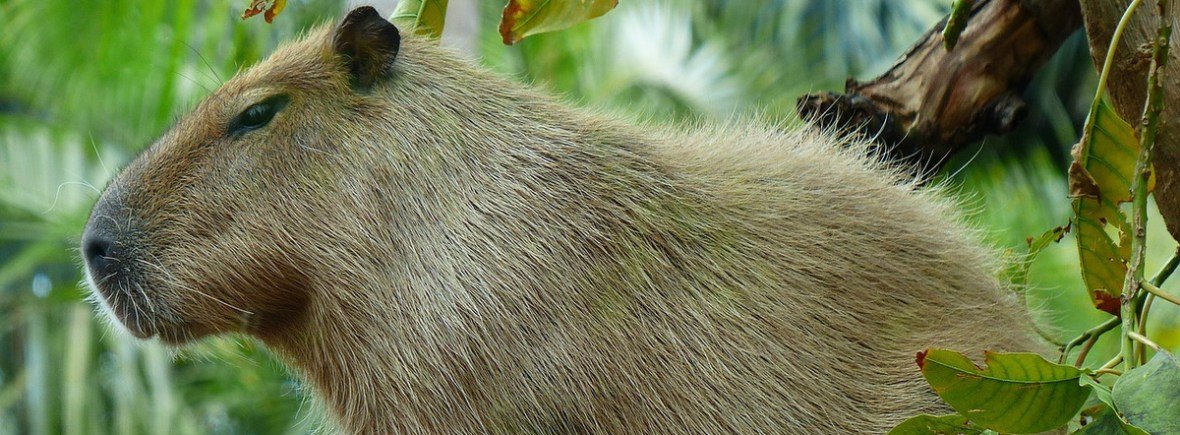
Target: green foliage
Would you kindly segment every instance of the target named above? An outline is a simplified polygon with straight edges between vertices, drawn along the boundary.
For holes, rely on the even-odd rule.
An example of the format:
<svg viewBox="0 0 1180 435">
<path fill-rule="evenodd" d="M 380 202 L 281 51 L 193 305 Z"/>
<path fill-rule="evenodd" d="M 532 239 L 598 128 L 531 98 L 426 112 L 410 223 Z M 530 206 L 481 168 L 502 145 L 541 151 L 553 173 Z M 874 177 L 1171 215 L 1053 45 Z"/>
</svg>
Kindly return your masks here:
<svg viewBox="0 0 1180 435">
<path fill-rule="evenodd" d="M 1079 384 L 1079 378 L 1085 373 L 1075 367 L 1051 363 L 1039 355 L 1025 353 L 1003 354 L 987 352 L 985 358 L 986 368 L 977 367 L 966 357 L 956 352 L 939 349 L 930 349 L 918 355 L 918 363 L 925 378 L 943 400 L 963 416 L 985 428 L 1008 433 L 1035 433 L 1049 430 L 1065 424 L 1085 403 L 1090 387 Z"/>
<path fill-rule="evenodd" d="M 1180 394 L 1180 371 L 1173 357 L 1144 335 L 1154 296 L 1174 303 L 1178 301 L 1159 288 L 1180 262 L 1179 251 L 1149 283 L 1145 278 L 1148 198 L 1153 182 L 1151 152 L 1162 106 L 1161 72 L 1167 58 L 1171 21 L 1160 21 L 1149 74 L 1147 102 L 1139 130 L 1134 130 L 1102 100 L 1116 46 L 1130 16 L 1143 1 L 1135 0 L 1128 6 L 1114 34 L 1080 140 L 1071 153 L 1074 159 L 1069 168 L 1069 188 L 1074 214 L 1071 224 L 1076 228 L 1081 274 L 1094 306 L 1116 316 L 1072 339 L 1062 349 L 1061 359 L 1066 359 L 1077 344 L 1081 344 L 1075 365 L 1081 367 L 1099 338 L 1121 324 L 1119 355 L 1093 372 L 1040 360 L 1040 356 L 988 355 L 989 369 L 972 368 L 970 361 L 958 354 L 944 351 L 936 361 L 921 353 L 918 362 L 926 378 L 944 400 L 963 415 L 987 428 L 1008 432 L 1034 432 L 1054 429 L 1066 423 L 1085 402 L 1091 391 L 1102 404 L 1081 413 L 1082 417 L 1095 419 L 1078 433 L 1146 433 L 1144 429 L 1163 433 L 1180 432 L 1180 423 L 1171 399 Z M 1020 388 L 1033 366 L 1021 367 L 1017 360 L 1049 366 L 1035 368 L 1035 376 L 1049 376 L 1059 387 L 1051 399 L 1021 401 L 1015 393 L 1034 394 L 1038 388 Z M 1062 236 L 1060 227 L 1029 241 L 1030 253 L 1037 253 Z M 1139 367 L 1147 346 L 1159 351 L 1150 365 Z M 1019 262 L 1010 274 L 1018 279 L 1027 276 L 1028 265 Z M 1103 375 L 1118 376 L 1113 389 L 1098 380 Z M 1119 205 L 1133 200 L 1130 219 Z M 1008 382 L 1006 393 L 997 382 Z M 1158 7 L 1166 10 L 1166 1 L 1160 0 Z M 1022 370 L 1013 380 L 1013 368 Z M 1029 420 L 1030 411 L 1037 413 Z"/>
<path fill-rule="evenodd" d="M 93 201 L 113 173 L 171 123 L 174 116 L 228 78 L 241 65 L 253 63 L 276 42 L 339 8 L 306 5 L 272 28 L 243 24 L 236 15 L 242 5 L 236 0 L 184 0 L 170 3 L 135 0 L 0 0 L 0 126 L 0 350 L 0 434 L 280 433 L 286 430 L 307 431 L 316 421 L 297 393 L 297 386 L 267 353 L 242 338 L 211 339 L 180 353 L 155 343 L 139 344 L 100 323 L 79 284 L 78 238 Z"/>
</svg>

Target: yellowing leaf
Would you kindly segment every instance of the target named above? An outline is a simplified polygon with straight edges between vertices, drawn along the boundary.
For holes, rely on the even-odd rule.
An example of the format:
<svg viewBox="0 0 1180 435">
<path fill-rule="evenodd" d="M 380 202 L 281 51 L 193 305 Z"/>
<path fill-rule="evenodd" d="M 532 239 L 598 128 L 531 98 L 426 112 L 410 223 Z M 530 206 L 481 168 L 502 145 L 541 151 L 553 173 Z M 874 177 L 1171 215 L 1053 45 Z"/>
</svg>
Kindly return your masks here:
<svg viewBox="0 0 1180 435">
<path fill-rule="evenodd" d="M 252 0 L 249 6 L 243 13 L 241 17 L 244 20 L 260 13 L 264 13 L 264 18 L 267 23 L 271 23 L 276 16 L 282 11 L 286 4 L 286 0 Z"/>
<path fill-rule="evenodd" d="M 530 35 L 563 29 L 600 16 L 617 6 L 618 0 L 510 0 L 504 8 L 499 30 L 505 44 L 511 45 Z"/>
<path fill-rule="evenodd" d="M 1027 284 L 1027 280 L 1032 263 L 1039 254 L 1051 244 L 1059 242 L 1070 229 L 1068 224 L 1065 226 L 1059 226 L 1047 231 L 1036 238 L 1029 237 L 1026 242 L 1028 246 L 1028 252 L 1022 256 L 1015 258 L 1010 258 L 1008 262 L 1009 264 L 1006 274 L 1008 280 L 1014 287 L 1018 291 L 1023 291 L 1023 287 Z M 1009 257 L 1015 257 L 1017 256 L 1009 251 Z"/>
<path fill-rule="evenodd" d="M 940 349 L 930 349 L 918 354 L 917 361 L 925 378 L 935 391 L 948 405 L 974 423 L 985 428 L 1004 433 L 1035 433 L 1050 430 L 1065 424 L 1084 405 L 1091 388 L 1078 383 L 1084 372 L 1072 366 L 1051 363 L 1038 355 L 1029 353 L 1002 354 L 989 352 L 985 354 L 987 368 L 981 368 L 959 353 Z"/>
<path fill-rule="evenodd" d="M 390 20 L 399 23 L 404 23 L 410 27 L 415 34 L 430 36 L 436 38 L 441 36 L 445 23 L 445 17 L 448 4 L 448 0 L 400 0 Z"/>
<path fill-rule="evenodd" d="M 1072 150 L 1074 161 L 1069 169 L 1070 195 L 1073 199 L 1073 224 L 1078 245 L 1083 280 L 1094 304 L 1097 308 L 1115 315 L 1119 314 L 1120 297 L 1127 269 L 1127 261 L 1130 256 L 1130 228 L 1127 217 L 1119 209 L 1119 204 L 1131 201 L 1131 184 L 1139 146 L 1132 127 L 1124 121 L 1104 101 L 1099 103 L 1087 123 L 1081 140 Z M 1107 230 L 1115 231 L 1117 239 L 1111 237 Z"/>
</svg>

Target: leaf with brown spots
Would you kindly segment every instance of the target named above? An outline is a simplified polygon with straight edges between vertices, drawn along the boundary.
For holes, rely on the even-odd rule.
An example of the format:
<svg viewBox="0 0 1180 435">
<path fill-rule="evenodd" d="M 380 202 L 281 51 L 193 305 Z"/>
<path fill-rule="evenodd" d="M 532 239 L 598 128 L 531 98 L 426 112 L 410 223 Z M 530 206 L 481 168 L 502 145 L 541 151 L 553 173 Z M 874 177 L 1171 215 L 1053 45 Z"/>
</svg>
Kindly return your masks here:
<svg viewBox="0 0 1180 435">
<path fill-rule="evenodd" d="M 448 0 L 400 0 L 390 20 L 396 23 L 406 25 L 416 34 L 439 38 L 443 31 L 448 4 Z"/>
<path fill-rule="evenodd" d="M 1084 282 L 1092 301 L 1097 308 L 1115 315 L 1119 315 L 1119 301 L 1130 255 L 1130 228 L 1127 218 L 1118 205 L 1131 200 L 1131 183 L 1139 147 L 1133 128 L 1124 121 L 1103 101 L 1097 105 L 1086 125 L 1081 141 L 1071 151 L 1074 160 L 1069 169 L 1070 195 L 1073 199 L 1073 220 Z M 1115 238 L 1108 231 L 1115 232 Z"/>
<path fill-rule="evenodd" d="M 934 390 L 947 404 L 967 419 L 981 427 L 1004 433 L 1035 433 L 1054 429 L 1064 424 L 1080 410 L 1089 396 L 1091 386 L 1079 385 L 1079 378 L 1087 372 L 1072 366 L 1052 363 L 1038 355 L 1030 353 L 1001 353 L 985 352 L 986 368 L 978 366 L 960 353 L 941 349 L 929 349 L 918 355 L 918 364 L 923 375 Z"/>
<path fill-rule="evenodd" d="M 243 13 L 241 17 L 244 20 L 263 12 L 264 19 L 267 23 L 271 23 L 275 17 L 282 11 L 286 4 L 286 0 L 252 0 L 249 6 Z"/>
<path fill-rule="evenodd" d="M 505 44 L 511 45 L 530 35 L 563 29 L 600 16 L 617 6 L 618 0 L 510 0 L 504 8 L 499 30 Z"/>
</svg>

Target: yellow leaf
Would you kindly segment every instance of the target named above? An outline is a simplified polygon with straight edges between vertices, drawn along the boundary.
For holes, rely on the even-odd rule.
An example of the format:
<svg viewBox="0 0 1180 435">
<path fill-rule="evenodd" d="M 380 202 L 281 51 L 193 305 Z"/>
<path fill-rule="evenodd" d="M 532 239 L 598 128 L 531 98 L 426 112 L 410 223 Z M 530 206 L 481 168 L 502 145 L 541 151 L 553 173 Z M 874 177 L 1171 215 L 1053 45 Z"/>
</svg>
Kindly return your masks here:
<svg viewBox="0 0 1180 435">
<path fill-rule="evenodd" d="M 271 23 L 275 17 L 282 11 L 286 4 L 286 0 L 252 0 L 249 6 L 243 13 L 241 18 L 244 20 L 260 13 L 264 13 L 264 18 L 267 23 Z"/>
<path fill-rule="evenodd" d="M 1096 106 L 1080 141 L 1071 152 L 1074 158 L 1069 171 L 1070 195 L 1073 199 L 1074 222 L 1084 283 L 1095 307 L 1115 315 L 1119 314 L 1120 297 L 1130 255 L 1130 228 L 1127 217 L 1119 208 L 1119 204 L 1131 201 L 1131 186 L 1139 145 L 1132 127 L 1124 121 L 1103 101 Z"/>
<path fill-rule="evenodd" d="M 445 17 L 448 4 L 447 0 L 400 0 L 390 21 L 405 23 L 417 34 L 430 36 L 436 38 L 440 37 L 445 24 Z"/>
<path fill-rule="evenodd" d="M 600 16 L 617 6 L 618 0 L 511 0 L 504 8 L 499 30 L 505 44 L 511 45 L 530 35 L 563 29 Z"/>
</svg>

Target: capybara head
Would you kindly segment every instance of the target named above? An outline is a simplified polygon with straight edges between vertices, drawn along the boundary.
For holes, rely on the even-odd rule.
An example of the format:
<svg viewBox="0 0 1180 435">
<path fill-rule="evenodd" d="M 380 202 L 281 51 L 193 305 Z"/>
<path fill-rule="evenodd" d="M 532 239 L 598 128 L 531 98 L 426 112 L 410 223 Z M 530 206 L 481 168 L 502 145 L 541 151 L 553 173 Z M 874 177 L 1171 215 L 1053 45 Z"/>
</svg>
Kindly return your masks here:
<svg viewBox="0 0 1180 435">
<path fill-rule="evenodd" d="M 326 279 L 325 259 L 347 257 L 359 248 L 349 244 L 367 237 L 359 232 L 384 212 L 374 205 L 373 195 L 398 195 L 376 189 L 375 177 L 394 178 L 388 165 L 364 165 L 378 152 L 388 161 L 396 161 L 399 150 L 387 140 L 382 147 L 373 146 L 374 137 L 397 127 L 381 122 L 393 116 L 388 98 L 376 95 L 398 80 L 397 56 L 402 43 L 398 30 L 372 8 L 357 8 L 338 25 L 314 30 L 302 40 L 287 45 L 259 65 L 237 75 L 180 120 L 110 183 L 93 210 L 82 237 L 82 251 L 89 281 L 101 306 L 131 333 L 142 338 L 157 336 L 172 344 L 219 332 L 245 332 L 261 336 L 281 333 L 305 314 L 317 280 Z"/>
</svg>

